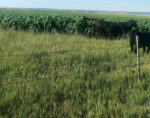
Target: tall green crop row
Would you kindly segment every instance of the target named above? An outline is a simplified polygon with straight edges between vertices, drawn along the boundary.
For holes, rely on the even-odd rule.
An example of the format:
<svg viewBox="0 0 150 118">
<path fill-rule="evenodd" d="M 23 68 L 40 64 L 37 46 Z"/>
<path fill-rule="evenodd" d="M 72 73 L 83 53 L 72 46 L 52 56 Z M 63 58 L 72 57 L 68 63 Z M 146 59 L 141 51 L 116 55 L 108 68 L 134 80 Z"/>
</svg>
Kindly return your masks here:
<svg viewBox="0 0 150 118">
<path fill-rule="evenodd" d="M 92 36 L 93 36 L 93 31 L 92 26 L 94 23 L 93 21 L 89 21 L 85 19 L 80 18 L 78 14 L 77 13 L 76 17 L 74 13 L 71 17 L 71 15 L 60 15 L 48 14 L 48 12 L 36 11 L 30 11 L 8 10 L 0 10 L 0 26 L 5 29 L 23 30 L 25 31 L 29 30 L 33 30 L 35 32 L 51 32 L 55 30 L 61 33 L 72 34 L 76 32 L 77 33 L 82 34 L 89 37 Z M 112 17 L 111 15 L 109 16 L 97 16 L 97 18 L 104 18 L 105 20 L 114 21 L 112 22 L 119 21 L 126 21 L 132 19 L 133 19 L 137 20 L 138 28 L 139 31 L 150 31 L 150 22 L 149 18 L 138 18 L 138 19 L 134 17 Z M 92 14 L 91 16 L 88 17 L 92 17 Z"/>
<path fill-rule="evenodd" d="M 138 25 L 138 30 L 141 31 L 146 31 L 150 32 L 150 19 L 148 20 L 139 20 Z"/>
<path fill-rule="evenodd" d="M 2 28 L 6 29 L 23 30 L 32 30 L 36 32 L 50 32 L 54 29 L 58 31 L 58 32 L 69 33 L 67 34 L 74 33 L 76 29 L 76 21 L 74 19 L 66 17 L 58 16 L 54 17 L 50 16 L 42 16 L 38 15 L 36 16 L 20 15 L 16 15 L 14 12 L 14 14 L 7 16 L 9 15 L 3 15 L 3 17 L 0 13 L 0 24 Z"/>
<path fill-rule="evenodd" d="M 0 26 L 1 24 L 2 28 L 7 29 L 22 30 L 26 31 L 28 30 L 32 30 L 36 32 L 50 32 L 54 30 L 56 30 L 58 32 L 70 34 L 72 34 L 76 32 L 83 34 L 91 34 L 91 29 L 90 29 L 92 25 L 91 24 L 89 21 L 85 21 L 81 19 L 76 19 L 69 17 L 58 16 L 54 16 L 38 15 L 25 15 L 13 13 L 9 15 L 5 14 L 4 15 L 0 14 Z"/>
</svg>

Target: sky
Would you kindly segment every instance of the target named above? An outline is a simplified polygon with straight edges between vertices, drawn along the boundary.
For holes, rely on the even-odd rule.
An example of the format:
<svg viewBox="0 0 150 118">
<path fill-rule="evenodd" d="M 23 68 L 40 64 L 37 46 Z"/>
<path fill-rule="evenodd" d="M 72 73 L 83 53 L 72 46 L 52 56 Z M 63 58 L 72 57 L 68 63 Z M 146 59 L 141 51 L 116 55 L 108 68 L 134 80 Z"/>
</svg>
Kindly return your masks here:
<svg viewBox="0 0 150 118">
<path fill-rule="evenodd" d="M 96 10 L 113 11 L 127 11 L 146 12 L 150 12 L 150 0 L 0 0 L 0 7 L 15 8 L 44 8 L 61 9 L 70 9 L 87 10 Z"/>
</svg>

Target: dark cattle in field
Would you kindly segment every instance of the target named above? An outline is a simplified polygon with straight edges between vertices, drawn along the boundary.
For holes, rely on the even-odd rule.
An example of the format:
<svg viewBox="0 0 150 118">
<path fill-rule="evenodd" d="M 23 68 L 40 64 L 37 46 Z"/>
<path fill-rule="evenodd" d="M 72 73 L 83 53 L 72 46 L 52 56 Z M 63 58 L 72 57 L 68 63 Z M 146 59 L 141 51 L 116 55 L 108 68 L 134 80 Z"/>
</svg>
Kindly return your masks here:
<svg viewBox="0 0 150 118">
<path fill-rule="evenodd" d="M 101 19 L 97 21 L 96 21 L 94 25 L 93 24 L 93 29 L 94 35 L 97 39 L 98 38 L 101 36 L 107 37 L 109 35 L 105 32 L 107 31 L 108 22 L 107 22 L 102 19 Z M 106 34 L 107 34 L 107 35 L 106 36 Z"/>
<path fill-rule="evenodd" d="M 104 21 L 103 19 L 89 18 L 88 18 L 84 16 L 81 17 L 81 18 L 87 21 L 88 20 L 90 20 L 95 21 L 95 25 L 94 23 L 92 27 L 93 32 L 93 36 L 97 38 L 101 37 L 108 38 L 118 38 L 120 39 L 123 35 L 127 35 L 131 30 L 132 28 L 137 26 L 136 21 L 132 20 L 125 22 L 114 22 Z"/>
<path fill-rule="evenodd" d="M 120 24 L 121 24 L 123 28 L 123 32 L 125 35 L 129 33 L 133 27 L 137 27 L 137 21 L 133 20 L 130 20 L 126 22 L 120 22 Z"/>
<path fill-rule="evenodd" d="M 95 34 L 96 37 L 101 36 L 107 38 L 114 38 L 112 37 L 117 38 L 117 37 L 120 38 L 123 34 L 123 29 L 122 25 L 118 22 L 110 22 L 102 20 L 100 20 L 96 22 L 94 26 L 94 30 Z"/>
<path fill-rule="evenodd" d="M 109 32 L 107 33 L 110 33 L 110 37 L 114 37 L 114 38 L 118 37 L 120 39 L 124 34 L 124 36 L 128 34 L 131 30 L 133 27 L 137 27 L 136 21 L 132 20 L 125 22 L 116 22 L 109 24 L 108 28 L 109 26 L 108 30 L 109 28 Z"/>
<path fill-rule="evenodd" d="M 108 35 L 108 37 L 114 38 L 112 37 L 116 38 L 119 38 L 120 39 L 123 34 L 123 27 L 121 23 L 117 22 L 113 23 L 109 23 L 106 29 L 106 34 L 104 35 Z"/>
<path fill-rule="evenodd" d="M 97 21 L 96 22 L 93 27 L 94 27 L 93 30 L 94 28 L 94 33 L 96 37 L 102 36 L 106 38 L 118 38 L 120 39 L 123 35 L 127 35 L 131 30 L 132 28 L 137 26 L 136 21 L 132 20 L 133 21 L 121 22 L 111 22 L 105 21 L 102 19 L 101 19 Z"/>
<path fill-rule="evenodd" d="M 130 35 L 130 43 L 131 51 L 132 51 L 136 53 L 136 36 L 138 36 L 139 42 L 139 48 L 143 48 L 143 52 L 145 52 L 149 53 L 150 51 L 150 32 L 139 32 L 133 31 Z"/>
</svg>

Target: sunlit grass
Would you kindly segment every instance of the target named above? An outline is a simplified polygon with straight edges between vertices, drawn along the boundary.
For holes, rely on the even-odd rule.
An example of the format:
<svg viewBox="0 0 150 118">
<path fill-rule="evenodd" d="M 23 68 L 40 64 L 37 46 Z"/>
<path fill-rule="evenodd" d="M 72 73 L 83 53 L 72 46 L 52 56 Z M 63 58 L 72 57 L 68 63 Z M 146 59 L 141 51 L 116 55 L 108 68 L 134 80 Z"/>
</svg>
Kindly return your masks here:
<svg viewBox="0 0 150 118">
<path fill-rule="evenodd" d="M 42 33 L 36 34 L 32 32 L 12 31 L 13 30 L 8 31 L 0 30 L 0 84 L 4 84 L 0 86 L 0 117 L 36 117 L 62 117 L 66 118 L 69 117 L 76 118 L 89 117 L 87 118 L 96 117 L 124 117 L 129 118 L 145 117 L 149 117 L 149 105 L 143 106 L 148 103 L 150 99 L 149 93 L 150 87 L 149 73 L 150 67 L 148 64 L 143 64 L 149 62 L 150 58 L 149 54 L 144 54 L 140 51 L 142 67 L 141 68 L 141 79 L 140 83 L 138 83 L 136 61 L 136 54 L 130 51 L 129 43 L 129 39 L 111 40 L 88 38 L 76 34 L 74 35 L 69 35 L 53 33 Z"/>
</svg>

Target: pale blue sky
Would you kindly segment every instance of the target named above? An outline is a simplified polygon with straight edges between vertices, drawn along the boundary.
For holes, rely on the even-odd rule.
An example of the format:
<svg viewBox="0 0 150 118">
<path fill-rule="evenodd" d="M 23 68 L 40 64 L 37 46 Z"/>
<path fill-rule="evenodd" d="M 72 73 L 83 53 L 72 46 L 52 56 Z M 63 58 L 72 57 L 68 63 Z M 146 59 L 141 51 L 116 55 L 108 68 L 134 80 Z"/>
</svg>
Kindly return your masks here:
<svg viewBox="0 0 150 118">
<path fill-rule="evenodd" d="M 98 10 L 115 11 L 145 11 L 150 12 L 150 0 L 0 0 L 0 7 L 11 7 L 28 8 L 47 8 L 64 9 L 74 9 L 91 10 Z"/>
</svg>

